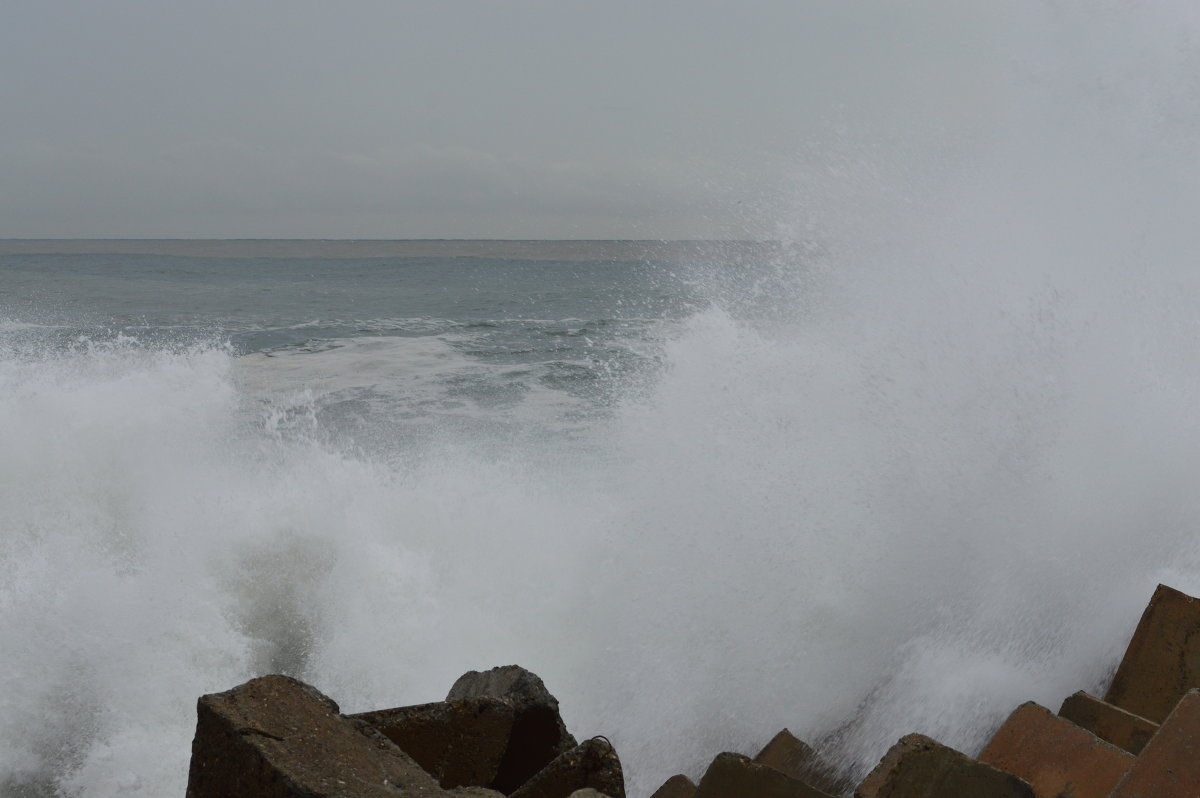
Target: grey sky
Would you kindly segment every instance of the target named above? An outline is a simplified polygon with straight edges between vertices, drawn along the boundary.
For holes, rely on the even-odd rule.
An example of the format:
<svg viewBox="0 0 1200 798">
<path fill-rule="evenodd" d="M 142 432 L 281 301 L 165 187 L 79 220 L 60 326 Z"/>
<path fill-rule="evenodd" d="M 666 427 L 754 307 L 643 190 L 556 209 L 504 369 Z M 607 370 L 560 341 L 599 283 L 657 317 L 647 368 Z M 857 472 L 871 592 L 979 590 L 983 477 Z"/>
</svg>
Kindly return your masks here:
<svg viewBox="0 0 1200 798">
<path fill-rule="evenodd" d="M 959 120 L 986 116 L 992 99 L 987 52 L 995 22 L 971 3 L 772 0 L 757 2 L 582 0 L 353 0 L 337 3 L 308 0 L 76 0 L 0 1 L 0 237 L 305 237 L 704 238 L 772 235 L 818 160 L 845 135 L 946 128 L 946 113 Z"/>
</svg>

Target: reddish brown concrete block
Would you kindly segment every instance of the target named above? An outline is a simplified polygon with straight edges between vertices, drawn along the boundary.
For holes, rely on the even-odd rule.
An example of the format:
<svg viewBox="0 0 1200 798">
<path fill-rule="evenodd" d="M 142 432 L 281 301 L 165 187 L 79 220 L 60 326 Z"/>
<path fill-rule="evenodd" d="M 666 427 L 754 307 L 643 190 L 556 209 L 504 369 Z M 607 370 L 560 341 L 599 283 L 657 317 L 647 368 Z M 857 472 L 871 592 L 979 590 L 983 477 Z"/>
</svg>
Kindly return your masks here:
<svg viewBox="0 0 1200 798">
<path fill-rule="evenodd" d="M 459 700 L 373 711 L 350 716 L 373 726 L 410 756 L 445 788 L 464 786 L 492 786 L 496 780 L 507 750 L 517 714 L 513 704 L 505 700 L 484 696 Z"/>
<path fill-rule="evenodd" d="M 1192 690 L 1184 696 L 1143 749 L 1134 765 L 1111 794 L 1111 798 L 1196 798 L 1200 793 L 1200 691 Z"/>
<path fill-rule="evenodd" d="M 257 678 L 227 692 L 202 696 L 198 703 L 198 719 L 186 796 L 192 798 L 317 798 L 338 796 L 392 798 L 400 793 L 411 796 L 446 796 L 441 787 L 406 754 L 367 724 L 341 716 L 335 703 L 311 687 L 283 675 Z"/>
<path fill-rule="evenodd" d="M 911 734 L 904 737 L 888 751 L 879 764 L 855 790 L 854 798 L 1037 798 L 1030 785 L 1018 777 L 981 762 L 919 734 Z"/>
<path fill-rule="evenodd" d="M 702 778 L 695 793 L 695 798 L 831 798 L 827 794 L 768 766 L 752 762 L 745 756 L 729 752 L 718 754 Z"/>
<path fill-rule="evenodd" d="M 693 798 L 697 788 L 694 782 L 681 773 L 671 777 L 657 790 L 652 794 L 651 798 Z"/>
<path fill-rule="evenodd" d="M 853 785 L 839 781 L 832 770 L 822 762 L 816 752 L 808 745 L 790 733 L 789 729 L 783 729 L 764 747 L 754 759 L 756 763 L 766 765 L 822 791 L 832 794 L 838 794 Z"/>
<path fill-rule="evenodd" d="M 1188 689 L 1200 686 L 1200 600 L 1163 585 L 1159 585 L 1144 612 L 1104 700 L 1156 723 L 1161 723 Z"/>
<path fill-rule="evenodd" d="M 1158 728 L 1158 724 L 1101 700 L 1082 690 L 1065 699 L 1059 711 L 1060 716 L 1091 732 L 1100 738 L 1135 755 L 1139 753 Z"/>
<path fill-rule="evenodd" d="M 1133 755 L 1104 741 L 1085 729 L 1033 702 L 1027 702 L 1016 709 L 995 734 L 979 756 L 980 761 L 1022 778 L 1030 784 L 1037 798 L 1060 798 L 1065 795 L 1074 798 L 1105 798 L 1135 762 Z"/>
</svg>

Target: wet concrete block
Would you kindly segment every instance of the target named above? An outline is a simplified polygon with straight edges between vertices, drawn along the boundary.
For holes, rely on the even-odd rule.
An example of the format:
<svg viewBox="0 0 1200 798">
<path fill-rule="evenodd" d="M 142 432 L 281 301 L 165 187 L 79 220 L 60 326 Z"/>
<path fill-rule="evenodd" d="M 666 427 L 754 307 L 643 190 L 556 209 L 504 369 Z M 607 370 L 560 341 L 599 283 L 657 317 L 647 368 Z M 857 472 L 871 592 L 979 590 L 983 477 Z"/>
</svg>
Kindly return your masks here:
<svg viewBox="0 0 1200 798">
<path fill-rule="evenodd" d="M 1141 752 L 1132 768 L 1111 794 L 1111 798 L 1196 798 L 1200 793 L 1200 691 L 1192 690 L 1184 696 Z"/>
<path fill-rule="evenodd" d="M 334 798 L 394 798 L 399 793 L 410 796 L 444 796 L 444 791 L 415 761 L 369 725 L 340 715 L 337 704 L 310 686 L 285 676 L 268 676 L 255 679 L 226 692 L 202 696 L 198 702 L 198 716 L 186 798 Z"/>
<path fill-rule="evenodd" d="M 837 794 L 853 786 L 838 779 L 830 768 L 823 763 L 817 753 L 809 745 L 797 738 L 787 729 L 783 729 L 754 757 L 754 762 L 766 765 L 822 791 L 832 794 Z"/>
<path fill-rule="evenodd" d="M 919 734 L 910 734 L 900 739 L 853 793 L 856 798 L 1037 798 L 1031 786 L 1022 779 L 979 761 Z"/>
<path fill-rule="evenodd" d="M 980 761 L 1017 776 L 1029 783 L 1038 798 L 1105 798 L 1136 761 L 1132 754 L 1104 741 L 1087 730 L 1033 702 L 1027 702 L 1016 709 L 998 730 L 978 757 Z"/>
<path fill-rule="evenodd" d="M 598 737 L 587 740 L 557 757 L 513 793 L 510 798 L 567 798 L 578 790 L 591 788 L 612 798 L 625 798 L 623 773 L 619 759 L 611 744 L 604 738 Z"/>
<path fill-rule="evenodd" d="M 349 716 L 372 725 L 410 756 L 445 788 L 464 786 L 491 787 L 496 780 L 507 749 L 517 713 L 515 707 L 505 700 L 484 696 L 459 700 L 380 710 Z"/>
<path fill-rule="evenodd" d="M 671 777 L 651 795 L 651 798 L 693 798 L 697 788 L 695 783 L 681 773 Z"/>
<path fill-rule="evenodd" d="M 447 695 L 447 702 L 479 697 L 490 697 L 507 701 L 515 707 L 516 713 L 511 734 L 511 740 L 491 787 L 507 795 L 517 789 L 558 756 L 574 748 L 577 742 L 566 729 L 559 712 L 559 703 L 537 675 L 517 665 L 509 665 L 482 671 L 469 671 L 456 681 Z"/>
<path fill-rule="evenodd" d="M 1161 723 L 1188 689 L 1200 686 L 1200 600 L 1163 585 L 1159 584 L 1142 616 L 1104 700 L 1155 723 Z"/>
<path fill-rule="evenodd" d="M 718 755 L 711 764 L 698 785 L 693 798 L 831 798 L 828 794 L 795 779 L 769 766 L 753 762 L 743 755 L 725 752 Z"/>
<path fill-rule="evenodd" d="M 1091 732 L 1102 739 L 1135 755 L 1139 753 L 1158 728 L 1158 724 L 1101 700 L 1083 691 L 1079 691 L 1065 699 L 1059 711 L 1060 716 Z"/>
</svg>

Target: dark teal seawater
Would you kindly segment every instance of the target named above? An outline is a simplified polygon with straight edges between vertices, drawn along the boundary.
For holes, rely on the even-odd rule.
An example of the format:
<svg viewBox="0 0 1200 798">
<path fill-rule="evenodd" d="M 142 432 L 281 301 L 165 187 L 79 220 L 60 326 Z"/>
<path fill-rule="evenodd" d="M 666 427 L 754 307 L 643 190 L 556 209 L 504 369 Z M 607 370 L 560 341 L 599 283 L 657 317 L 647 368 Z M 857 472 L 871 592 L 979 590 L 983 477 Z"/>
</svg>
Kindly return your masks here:
<svg viewBox="0 0 1200 798">
<path fill-rule="evenodd" d="M 647 250 L 642 257 L 628 244 L 616 252 L 610 243 L 529 242 L 517 250 L 506 242 L 441 243 L 431 254 L 429 244 L 391 242 L 388 256 L 354 257 L 350 244 L 312 242 L 320 257 L 304 256 L 305 242 L 292 242 L 287 256 L 195 253 L 204 242 L 168 242 L 151 252 L 108 252 L 108 242 L 74 242 L 65 252 L 0 254 L 0 344 L 19 356 L 114 344 L 154 349 L 222 346 L 236 355 L 239 376 L 248 396 L 285 409 L 285 415 L 312 416 L 324 435 L 394 453 L 435 435 L 504 441 L 580 431 L 655 363 L 658 346 L 670 326 L 702 306 L 695 267 L 720 261 L 720 255 Z M 252 253 L 265 244 L 242 247 Z"/>
<path fill-rule="evenodd" d="M 478 258 L 222 258 L 108 254 L 66 255 L 0 255 L 3 294 L 0 305 L 7 319 L 64 328 L 87 335 L 173 332 L 182 336 L 227 337 L 241 352 L 262 351 L 324 337 L 350 337 L 405 329 L 415 335 L 440 322 L 481 326 L 522 322 L 547 322 L 547 334 L 553 334 L 554 322 L 566 320 L 601 324 L 650 318 L 672 318 L 686 312 L 692 297 L 671 274 L 672 265 L 641 261 L 530 261 Z"/>
</svg>

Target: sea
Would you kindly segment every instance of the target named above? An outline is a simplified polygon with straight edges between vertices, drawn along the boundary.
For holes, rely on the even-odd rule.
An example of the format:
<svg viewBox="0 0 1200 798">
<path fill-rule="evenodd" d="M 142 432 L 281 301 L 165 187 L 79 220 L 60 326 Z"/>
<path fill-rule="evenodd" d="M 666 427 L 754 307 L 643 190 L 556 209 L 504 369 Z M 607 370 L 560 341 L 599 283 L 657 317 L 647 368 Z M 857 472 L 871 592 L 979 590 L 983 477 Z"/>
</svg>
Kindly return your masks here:
<svg viewBox="0 0 1200 798">
<path fill-rule="evenodd" d="M 440 700 L 461 672 L 517 662 L 543 676 L 576 736 L 607 735 L 622 755 L 632 795 L 646 795 L 677 770 L 695 778 L 720 750 L 751 753 L 785 726 L 861 776 L 898 736 L 917 729 L 971 752 L 1014 705 L 1033 698 L 1051 706 L 1079 688 L 1100 691 L 1157 580 L 1197 591 L 1200 442 L 1194 282 L 1142 323 L 1121 292 L 1085 291 L 1036 280 L 991 279 L 929 314 L 949 286 L 928 270 L 918 290 L 895 291 L 910 279 L 846 280 L 822 248 L 773 242 L 243 241 L 0 241 L 0 695 L 0 793 L 6 796 L 183 794 L 198 697 L 270 672 L 311 682 L 350 712 Z M 1173 349 L 1154 335 L 1163 325 L 1187 337 Z"/>
<path fill-rule="evenodd" d="M 0 240 L 0 797 L 181 796 L 185 790 L 197 697 L 276 671 L 304 679 L 351 712 L 440 700 L 461 673 L 515 662 L 541 675 L 576 737 L 608 736 L 621 757 L 631 797 L 643 798 L 677 771 L 696 779 L 719 751 L 753 753 L 785 726 L 853 778 L 863 776 L 901 735 L 917 731 L 974 754 L 1013 707 L 1031 699 L 1053 710 L 1075 690 L 1102 693 L 1156 584 L 1200 595 L 1200 382 L 1200 19 L 1189 4 L 1064 2 L 981 6 L 928 16 L 945 54 L 888 49 L 888 75 L 928 81 L 913 105 L 874 104 L 860 117 L 850 75 L 799 75 L 847 92 L 823 130 L 798 143 L 793 193 L 745 201 L 759 234 L 737 241 Z"/>
</svg>

